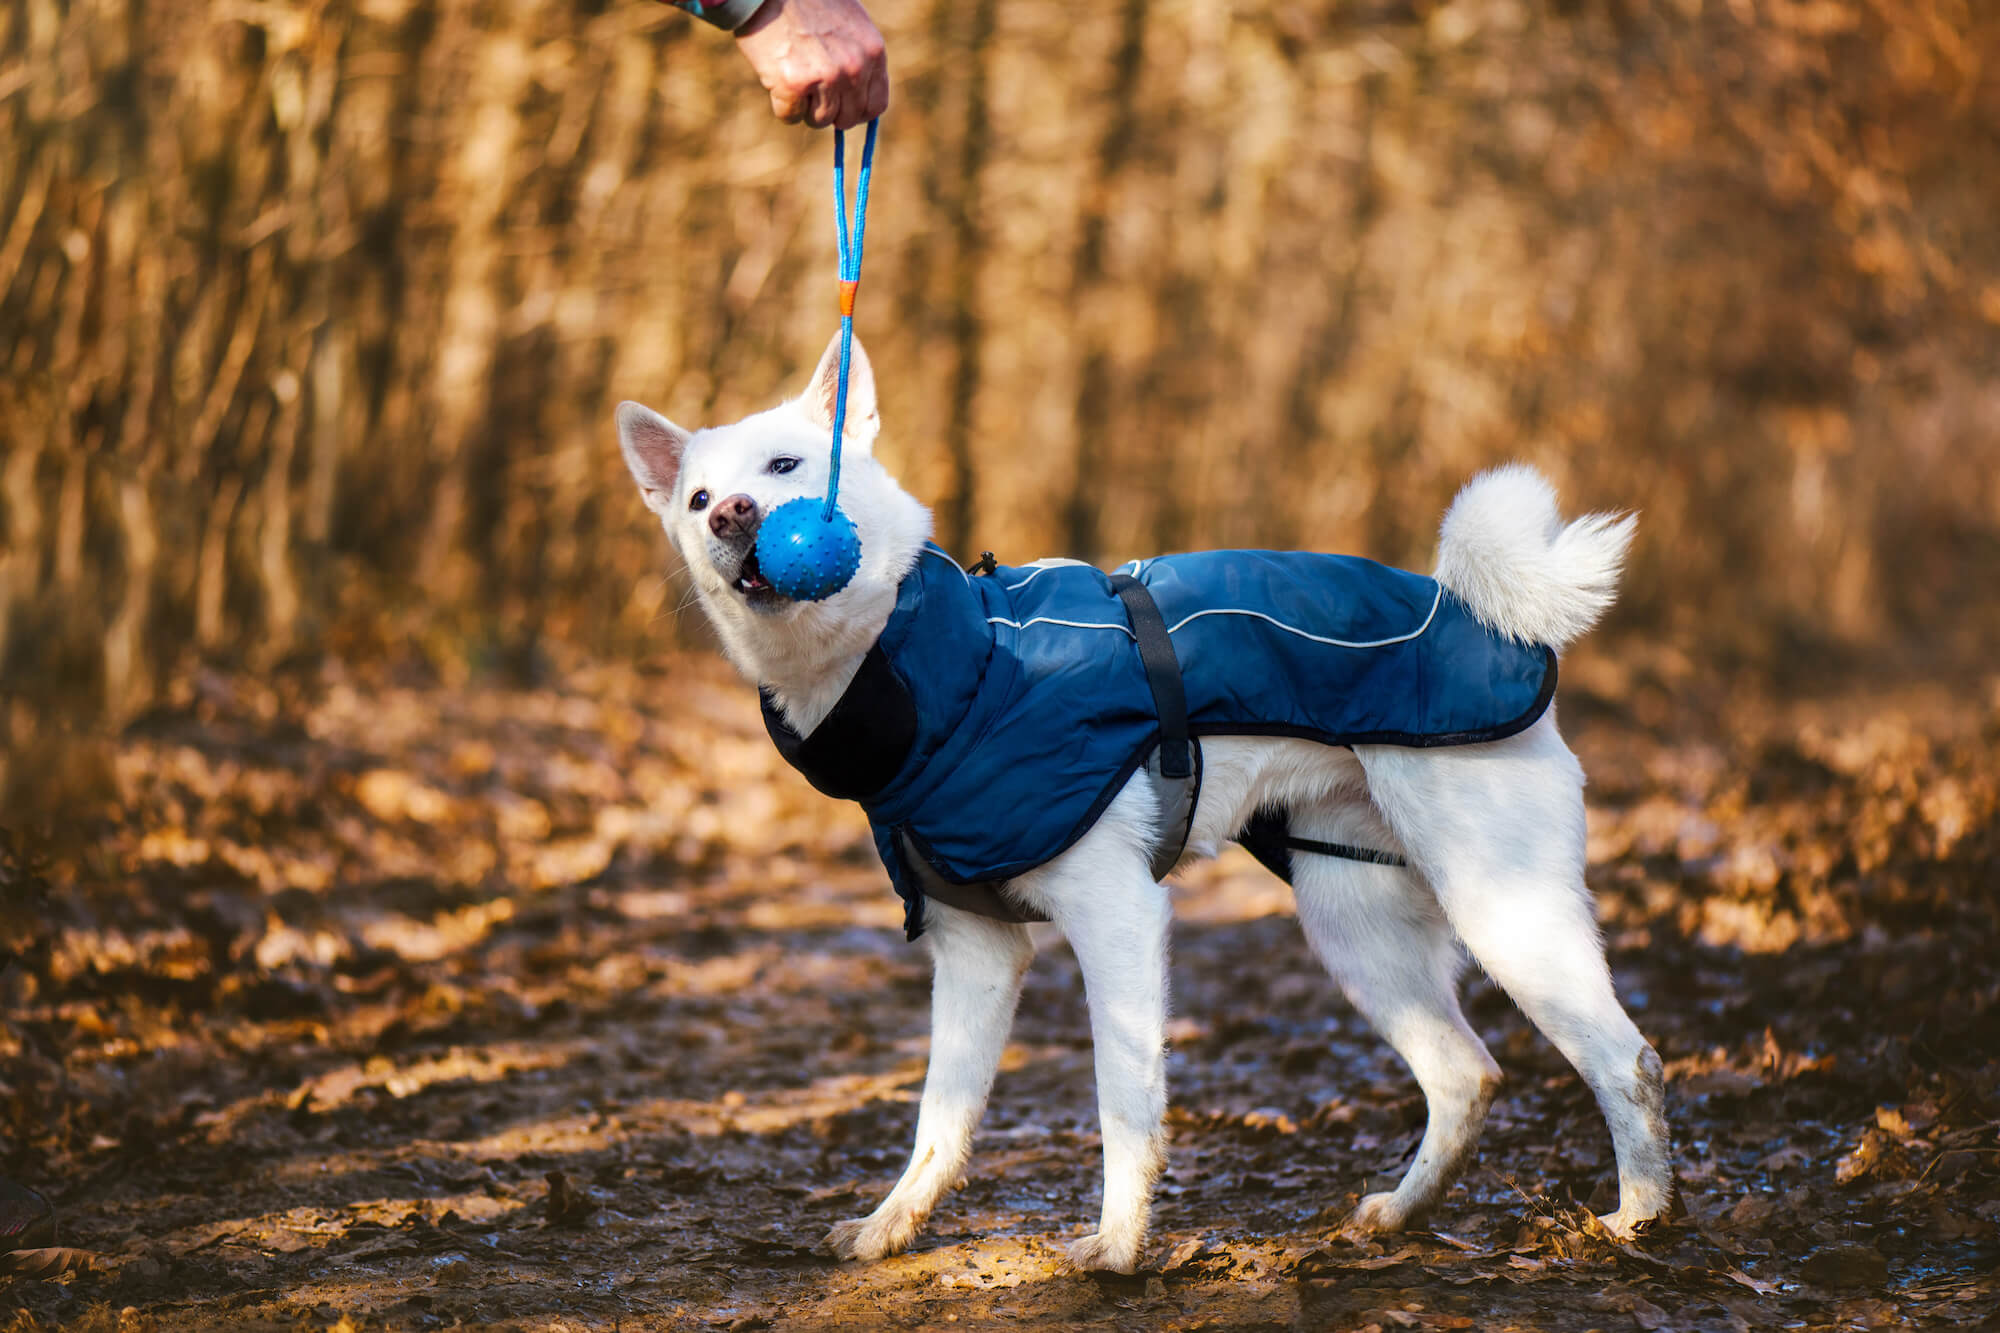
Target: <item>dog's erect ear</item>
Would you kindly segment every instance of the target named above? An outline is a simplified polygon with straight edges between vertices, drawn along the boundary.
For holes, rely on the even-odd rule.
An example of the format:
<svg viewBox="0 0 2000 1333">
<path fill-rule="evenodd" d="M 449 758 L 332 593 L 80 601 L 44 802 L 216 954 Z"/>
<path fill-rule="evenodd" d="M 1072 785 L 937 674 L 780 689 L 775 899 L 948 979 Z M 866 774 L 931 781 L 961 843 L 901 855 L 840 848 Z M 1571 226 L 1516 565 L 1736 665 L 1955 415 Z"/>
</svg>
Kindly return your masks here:
<svg viewBox="0 0 2000 1333">
<path fill-rule="evenodd" d="M 616 416 L 621 447 L 626 463 L 649 508 L 663 513 L 670 504 L 675 491 L 683 453 L 691 434 L 637 402 L 625 401 L 617 407 Z"/>
<path fill-rule="evenodd" d="M 871 365 L 858 337 L 852 344 L 846 414 L 843 430 L 846 443 L 865 452 L 871 447 L 879 430 L 875 383 Z M 839 372 L 840 337 L 837 331 L 822 356 L 801 403 L 809 420 L 823 431 L 831 432 Z"/>
</svg>

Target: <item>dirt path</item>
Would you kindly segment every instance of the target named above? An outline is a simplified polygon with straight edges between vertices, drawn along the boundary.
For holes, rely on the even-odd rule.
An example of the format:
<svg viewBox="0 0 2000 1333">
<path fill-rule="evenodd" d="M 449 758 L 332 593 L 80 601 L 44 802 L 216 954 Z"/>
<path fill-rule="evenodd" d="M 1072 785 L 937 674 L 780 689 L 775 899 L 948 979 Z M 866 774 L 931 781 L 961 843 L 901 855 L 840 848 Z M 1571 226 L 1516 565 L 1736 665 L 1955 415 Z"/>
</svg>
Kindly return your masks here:
<svg viewBox="0 0 2000 1333">
<path fill-rule="evenodd" d="M 1056 1255 L 1093 1217 L 1097 1143 L 1085 1012 L 1074 964 L 1058 939 L 1045 941 L 969 1176 L 910 1255 L 876 1265 L 832 1265 L 810 1248 L 833 1221 L 867 1210 L 902 1167 L 926 1050 L 926 960 L 905 943 L 858 814 L 819 799 L 775 761 L 745 692 L 704 664 L 654 676 L 582 672 L 545 691 L 315 681 L 309 689 L 213 678 L 121 745 L 112 799 L 85 821 L 88 854 L 48 864 L 41 906 L 18 847 L 4 861 L 4 928 L 18 959 L 0 980 L 4 1169 L 60 1198 L 69 1242 L 98 1254 L 94 1272 L 0 1288 L 0 1328 L 601 1328 L 922 1327 L 1759 1329 L 1963 1324 L 2000 1320 L 2000 821 L 2000 702 L 1898 696 L 1815 706 L 1724 706 L 1698 734 L 1661 716 L 1647 729 L 1566 688 L 1566 724 L 1592 773 L 1593 871 L 1621 992 L 1666 1059 L 1687 1219 L 1637 1246 L 1613 1246 L 1582 1225 L 1613 1188 L 1606 1132 L 1579 1081 L 1488 983 L 1472 981 L 1470 1013 L 1508 1073 L 1477 1163 L 1427 1232 L 1360 1245 L 1335 1235 L 1340 1216 L 1415 1146 L 1423 1109 L 1408 1075 L 1338 1000 L 1290 923 L 1287 891 L 1234 856 L 1177 888 L 1172 1149 L 1149 1271 L 1125 1281 L 1064 1274 Z"/>
</svg>

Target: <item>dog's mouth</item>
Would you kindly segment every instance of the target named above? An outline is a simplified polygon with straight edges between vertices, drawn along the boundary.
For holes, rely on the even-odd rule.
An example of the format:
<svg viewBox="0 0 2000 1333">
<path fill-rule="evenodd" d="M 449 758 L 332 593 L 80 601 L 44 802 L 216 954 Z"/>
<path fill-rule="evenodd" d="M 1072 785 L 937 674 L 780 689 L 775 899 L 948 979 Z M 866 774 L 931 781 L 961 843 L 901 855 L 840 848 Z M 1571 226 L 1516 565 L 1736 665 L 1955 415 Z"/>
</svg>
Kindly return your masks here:
<svg viewBox="0 0 2000 1333">
<path fill-rule="evenodd" d="M 770 583 L 762 576 L 754 545 L 745 553 L 737 574 L 732 582 L 732 586 L 747 599 L 753 601 L 776 600 L 778 595 Z"/>
</svg>

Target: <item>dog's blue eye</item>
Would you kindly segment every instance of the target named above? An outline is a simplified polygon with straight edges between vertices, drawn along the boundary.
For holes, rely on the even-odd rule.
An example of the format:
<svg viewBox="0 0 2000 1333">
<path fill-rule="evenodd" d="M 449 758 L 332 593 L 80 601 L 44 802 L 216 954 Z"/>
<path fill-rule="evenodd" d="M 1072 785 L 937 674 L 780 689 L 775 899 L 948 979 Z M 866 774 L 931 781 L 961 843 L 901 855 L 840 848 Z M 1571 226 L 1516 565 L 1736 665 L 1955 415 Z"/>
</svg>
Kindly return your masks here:
<svg viewBox="0 0 2000 1333">
<path fill-rule="evenodd" d="M 800 460 L 796 457 L 782 456 L 772 460 L 768 466 L 767 471 L 773 474 L 781 475 L 791 473 L 799 464 Z"/>
<path fill-rule="evenodd" d="M 709 502 L 709 493 L 703 489 L 695 491 L 689 501 L 689 510 L 698 512 L 706 508 Z"/>
</svg>

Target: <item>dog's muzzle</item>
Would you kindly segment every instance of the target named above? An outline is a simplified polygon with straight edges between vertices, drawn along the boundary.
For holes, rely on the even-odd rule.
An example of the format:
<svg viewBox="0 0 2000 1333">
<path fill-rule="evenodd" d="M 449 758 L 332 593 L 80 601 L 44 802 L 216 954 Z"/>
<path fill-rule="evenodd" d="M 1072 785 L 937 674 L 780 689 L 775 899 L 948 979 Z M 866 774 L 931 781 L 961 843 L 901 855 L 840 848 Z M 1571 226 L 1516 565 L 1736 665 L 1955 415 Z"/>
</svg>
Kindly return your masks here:
<svg viewBox="0 0 2000 1333">
<path fill-rule="evenodd" d="M 717 502 L 709 513 L 708 524 L 712 537 L 724 550 L 716 563 L 734 589 L 755 604 L 782 600 L 763 575 L 756 558 L 756 536 L 764 514 L 752 497 L 739 493 Z M 728 573 L 728 564 L 734 560 L 735 574 Z"/>
</svg>

